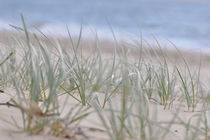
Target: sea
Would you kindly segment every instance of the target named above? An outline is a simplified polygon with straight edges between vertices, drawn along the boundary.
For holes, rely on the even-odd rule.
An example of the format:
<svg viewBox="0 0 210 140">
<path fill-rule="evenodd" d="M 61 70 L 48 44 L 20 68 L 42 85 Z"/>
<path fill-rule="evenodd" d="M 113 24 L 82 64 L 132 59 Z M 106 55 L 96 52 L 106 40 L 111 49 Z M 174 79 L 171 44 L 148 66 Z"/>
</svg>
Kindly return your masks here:
<svg viewBox="0 0 210 140">
<path fill-rule="evenodd" d="M 172 44 L 179 48 L 195 49 L 206 49 L 210 48 L 210 1 L 200 0 L 0 0 L 0 29 L 15 30 L 12 26 L 22 27 L 21 14 L 23 15 L 29 30 L 37 31 L 38 30 L 46 34 L 58 36 L 67 36 L 67 27 L 73 36 L 78 36 L 82 29 L 82 37 L 85 38 L 91 39 L 96 37 L 101 40 L 114 40 L 114 39 L 127 41 L 142 40 L 148 43 L 156 43 L 157 41 L 164 45 L 168 45 Z"/>
</svg>

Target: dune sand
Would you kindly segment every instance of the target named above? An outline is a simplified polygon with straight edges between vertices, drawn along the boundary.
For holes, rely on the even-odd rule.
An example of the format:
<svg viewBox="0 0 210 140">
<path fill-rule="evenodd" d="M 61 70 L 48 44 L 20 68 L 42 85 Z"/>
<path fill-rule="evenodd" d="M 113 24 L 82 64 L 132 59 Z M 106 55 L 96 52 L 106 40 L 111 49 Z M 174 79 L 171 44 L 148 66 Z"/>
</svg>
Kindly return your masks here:
<svg viewBox="0 0 210 140">
<path fill-rule="evenodd" d="M 0 108 L 1 115 L 0 118 L 0 140 L 13 140 L 11 139 L 19 140 L 59 140 L 66 139 L 63 137 L 56 137 L 41 133 L 37 134 L 30 134 L 26 132 L 18 132 L 21 131 L 6 121 L 12 121 L 12 116 L 18 123 L 22 123 L 21 113 L 19 109 L 11 106 L 1 105 Z M 203 107 L 203 103 L 198 103 L 197 107 L 193 113 L 187 110 L 186 103 L 176 100 L 168 107 L 164 110 L 164 106 L 160 104 L 153 100 L 149 100 L 149 106 L 151 113 L 157 112 L 156 120 L 160 122 L 165 121 L 172 121 L 174 117 L 178 110 L 178 117 L 186 123 L 192 118 L 193 123 L 196 127 L 199 117 L 192 117 L 202 113 Z M 96 112 L 92 113 L 78 124 L 78 128 L 69 128 L 69 130 L 65 130 L 68 134 L 68 138 L 74 139 L 91 140 L 108 140 L 109 138 Z M 188 129 L 183 126 L 178 124 L 173 124 L 170 128 L 164 139 L 169 140 L 182 140 L 186 135 L 186 129 Z M 207 86 L 208 86 L 210 75 L 209 71 L 210 67 L 209 63 L 210 55 L 203 53 L 201 60 L 202 64 L 200 68 L 201 70 L 201 81 Z M 182 51 L 183 55 L 186 59 L 191 69 L 199 68 L 200 63 L 200 53 L 194 52 L 190 52 Z M 5 103 L 17 97 L 14 87 L 7 87 L 3 86 L 5 87 L 1 87 L 4 93 L 0 93 L 0 103 Z M 180 65 L 184 65 L 176 51 L 168 49 L 167 52 L 168 57 L 170 57 L 172 61 L 168 64 L 172 66 L 174 61 L 175 62 Z M 103 42 L 102 45 L 103 55 L 105 58 L 109 58 L 112 51 L 113 43 L 109 42 Z M 10 40 L 9 35 L 1 32 L 0 37 L 0 45 L 5 46 L 13 44 Z M 70 98 L 67 103 L 68 107 L 72 107 L 77 103 L 74 99 Z M 207 102 L 205 109 L 205 112 L 208 119 L 210 116 L 210 106 Z M 135 59 L 135 49 L 130 55 L 129 59 Z M 67 95 L 64 95 L 60 100 L 60 104 L 62 104 Z M 116 103 L 119 95 L 115 95 L 112 100 Z M 87 54 L 89 53 L 88 49 L 84 49 Z M 103 98 L 103 95 L 97 94 L 101 98 Z M 88 41 L 84 41 L 83 44 L 87 44 Z M 156 62 L 156 58 L 154 56 L 154 63 Z M 210 125 L 210 121 L 207 121 L 209 127 Z M 183 69 L 187 68 L 183 66 Z M 205 95 L 206 98 L 209 95 Z M 62 41 L 65 42 L 65 39 Z"/>
</svg>

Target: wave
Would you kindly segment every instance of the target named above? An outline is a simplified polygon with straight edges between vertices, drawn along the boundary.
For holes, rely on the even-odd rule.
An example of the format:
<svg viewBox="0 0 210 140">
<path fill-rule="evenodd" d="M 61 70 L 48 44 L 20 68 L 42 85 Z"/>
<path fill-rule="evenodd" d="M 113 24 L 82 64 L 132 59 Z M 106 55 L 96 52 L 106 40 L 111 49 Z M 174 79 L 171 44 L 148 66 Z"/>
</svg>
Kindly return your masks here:
<svg viewBox="0 0 210 140">
<path fill-rule="evenodd" d="M 130 43 L 140 42 L 142 41 L 144 45 L 157 46 L 157 43 L 161 44 L 162 47 L 170 47 L 174 48 L 174 44 L 177 48 L 181 48 L 187 50 L 201 51 L 202 50 L 209 50 L 209 47 L 210 41 L 206 40 L 193 40 L 189 38 L 183 38 L 171 37 L 169 38 L 151 33 L 138 31 L 137 33 L 127 31 L 117 28 L 113 28 L 108 26 L 106 27 L 96 27 L 93 25 L 81 24 L 73 23 L 69 24 L 57 23 L 35 22 L 27 24 L 28 29 L 33 32 L 41 32 L 45 34 L 46 35 L 56 37 L 68 37 L 68 30 L 69 30 L 72 37 L 78 37 L 80 33 L 81 29 L 82 31 L 82 38 L 85 39 L 89 39 L 93 40 L 97 38 L 97 39 L 101 40 L 114 41 L 117 39 L 117 41 L 122 41 Z M 6 30 L 13 31 L 17 30 L 10 26 L 13 25 L 16 27 L 22 27 L 22 25 L 17 23 L 13 24 L 7 21 L 0 21 L 0 30 Z"/>
</svg>

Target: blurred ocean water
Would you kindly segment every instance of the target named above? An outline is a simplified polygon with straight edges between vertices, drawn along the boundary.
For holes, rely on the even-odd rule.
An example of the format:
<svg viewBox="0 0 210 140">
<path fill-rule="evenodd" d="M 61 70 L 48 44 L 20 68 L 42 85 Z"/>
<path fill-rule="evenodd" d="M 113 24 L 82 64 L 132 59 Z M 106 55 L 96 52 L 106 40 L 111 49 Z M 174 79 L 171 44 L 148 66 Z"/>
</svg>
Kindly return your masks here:
<svg viewBox="0 0 210 140">
<path fill-rule="evenodd" d="M 179 47 L 196 48 L 210 48 L 210 2 L 204 1 L 176 1 L 166 0 L 162 1 L 154 0 L 153 1 L 149 0 L 0 0 L 0 29 L 10 29 L 9 24 L 21 26 L 20 13 L 23 13 L 27 21 L 29 28 L 34 29 L 34 27 L 38 28 L 44 32 L 49 34 L 60 35 L 66 35 L 66 26 L 67 24 L 74 36 L 79 32 L 81 25 L 83 25 L 84 37 L 94 37 L 97 33 L 100 39 L 112 39 L 111 27 L 119 38 L 138 37 L 142 36 L 143 38 L 150 39 L 157 36 L 157 39 L 166 41 L 170 40 Z"/>
</svg>

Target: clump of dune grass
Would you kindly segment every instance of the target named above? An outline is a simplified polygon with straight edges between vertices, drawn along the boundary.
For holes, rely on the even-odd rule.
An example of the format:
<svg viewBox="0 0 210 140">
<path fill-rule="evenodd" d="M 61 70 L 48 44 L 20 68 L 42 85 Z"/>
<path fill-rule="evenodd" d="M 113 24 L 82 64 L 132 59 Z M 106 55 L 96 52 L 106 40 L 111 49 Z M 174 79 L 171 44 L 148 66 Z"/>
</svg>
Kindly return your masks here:
<svg viewBox="0 0 210 140">
<path fill-rule="evenodd" d="M 185 67 L 179 66 L 162 50 L 161 45 L 157 43 L 158 48 L 148 48 L 137 42 L 131 46 L 119 43 L 115 37 L 115 46 L 112 53 L 107 58 L 100 47 L 100 42 L 96 36 L 95 46 L 91 46 L 92 51 L 86 52 L 83 49 L 88 46 L 81 46 L 82 38 L 82 26 L 78 38 L 73 38 L 67 27 L 68 39 L 67 44 L 62 44 L 59 39 L 53 39 L 43 34 L 39 35 L 29 31 L 23 17 L 22 16 L 23 28 L 13 26 L 23 38 L 14 38 L 15 44 L 6 49 L 7 54 L 1 57 L 0 66 L 0 80 L 1 86 L 5 88 L 9 87 L 14 89 L 15 93 L 9 102 L 15 108 L 20 111 L 21 117 L 21 121 L 14 117 L 10 120 L 4 120 L 15 126 L 19 131 L 35 134 L 46 133 L 50 135 L 71 138 L 75 138 L 75 134 L 71 134 L 72 130 L 83 126 L 79 123 L 93 113 L 97 113 L 98 117 L 104 129 L 110 140 L 147 140 L 168 139 L 168 136 L 174 134 L 171 130 L 174 125 L 178 125 L 186 129 L 183 140 L 196 139 L 202 138 L 209 139 L 208 111 L 204 109 L 192 116 L 189 120 L 185 121 L 178 115 L 182 110 L 181 106 L 177 108 L 170 120 L 164 121 L 159 121 L 158 116 L 160 107 L 166 110 L 170 110 L 175 102 L 184 103 L 187 107 L 187 111 L 196 111 L 197 104 L 202 100 L 204 106 L 208 101 L 201 98 L 204 93 L 200 79 L 200 64 L 197 71 L 192 71 L 187 61 L 179 50 L 177 51 Z M 48 44 L 42 40 L 47 40 Z"/>
<path fill-rule="evenodd" d="M 71 92 L 64 88 L 64 86 L 66 81 L 71 72 L 71 68 L 75 67 L 76 65 L 70 68 L 67 67 L 65 58 L 64 57 L 63 50 L 58 46 L 55 47 L 56 53 L 50 52 L 49 48 L 44 47 L 35 34 L 30 34 L 27 29 L 23 17 L 22 20 L 24 25 L 23 30 L 27 41 L 20 40 L 20 44 L 16 44 L 17 48 L 13 46 L 11 53 L 3 59 L 1 63 L 2 69 L 1 73 L 2 77 L 2 85 L 7 84 L 15 89 L 15 97 L 10 100 L 9 102 L 20 111 L 22 118 L 22 122 L 19 121 L 13 118 L 9 123 L 12 124 L 22 131 L 29 132 L 33 134 L 38 134 L 47 131 L 47 133 L 57 136 L 63 135 L 64 131 L 70 126 L 84 118 L 89 114 L 89 108 L 84 106 L 70 106 L 67 111 L 63 112 L 67 105 L 68 96 L 60 105 L 59 101 L 62 95 Z M 35 43 L 32 43 L 31 38 L 32 36 Z M 5 77 L 5 71 L 8 71 Z M 79 86 L 77 89 L 81 87 Z"/>
</svg>

